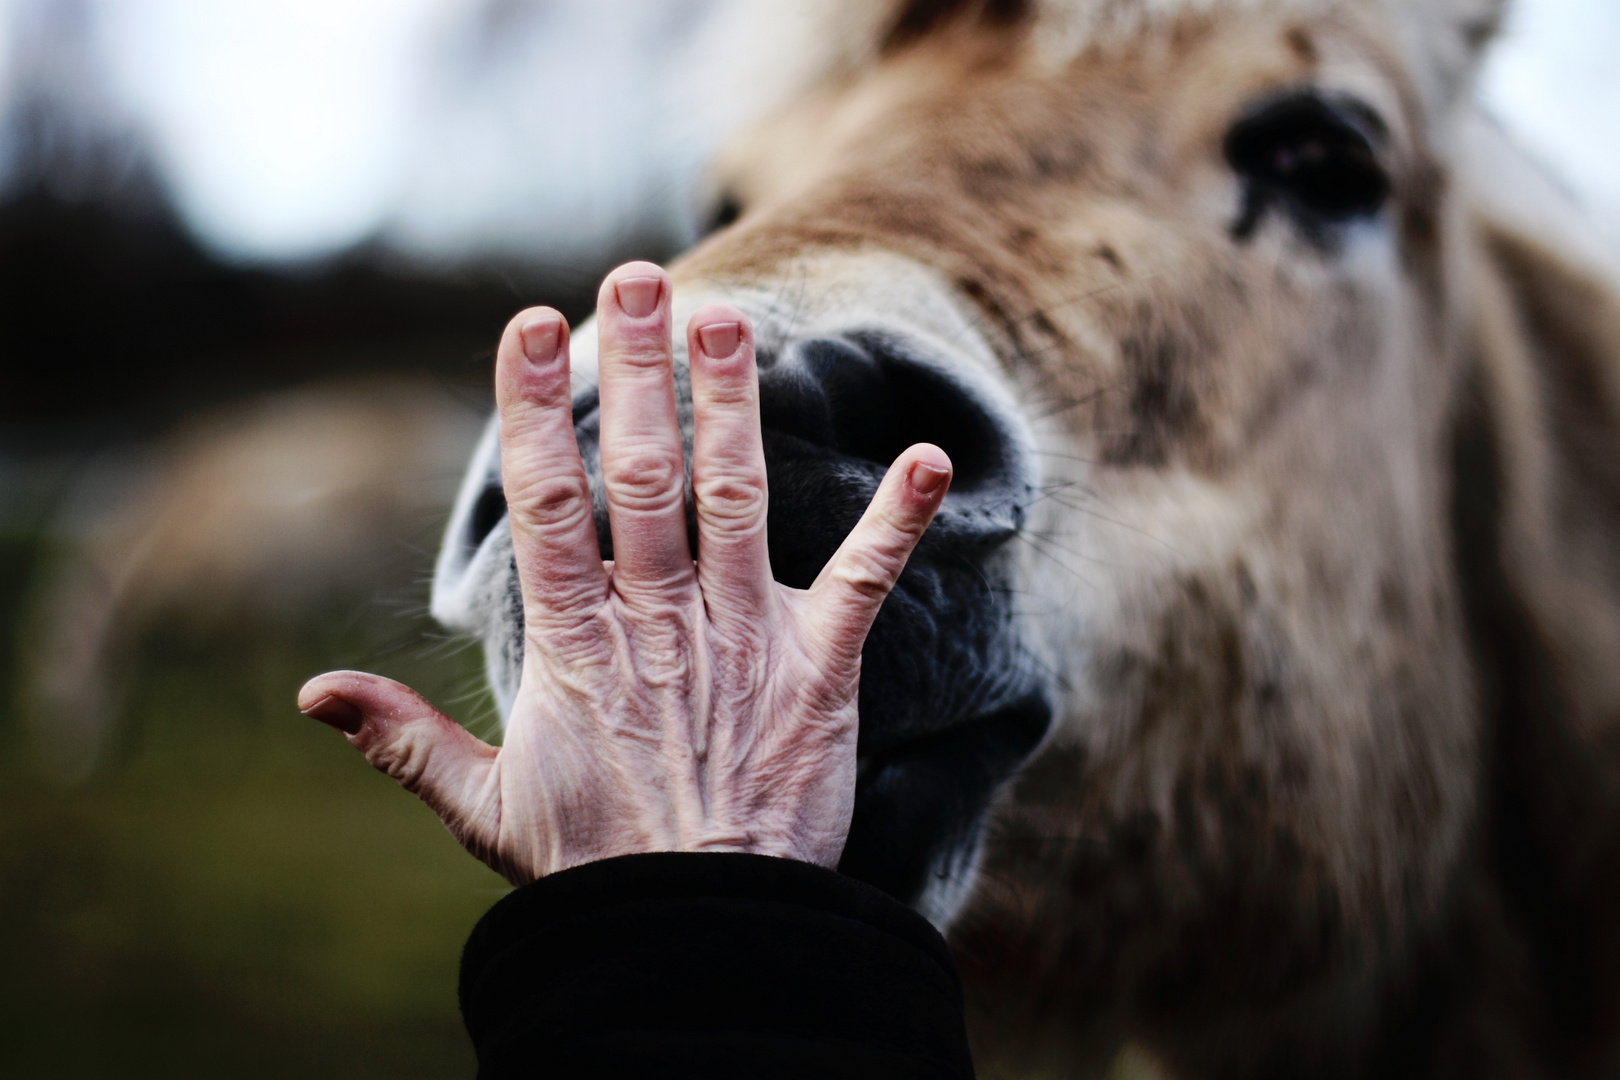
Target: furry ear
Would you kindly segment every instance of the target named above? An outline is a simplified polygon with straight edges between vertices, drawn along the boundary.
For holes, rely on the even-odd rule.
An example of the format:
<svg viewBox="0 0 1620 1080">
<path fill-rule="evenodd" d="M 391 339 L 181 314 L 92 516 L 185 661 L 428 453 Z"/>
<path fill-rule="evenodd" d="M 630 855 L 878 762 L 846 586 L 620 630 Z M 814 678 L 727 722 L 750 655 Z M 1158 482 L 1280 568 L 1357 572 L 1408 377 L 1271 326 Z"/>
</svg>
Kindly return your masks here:
<svg viewBox="0 0 1620 1080">
<path fill-rule="evenodd" d="M 1612 750 L 1620 755 L 1620 256 L 1607 247 L 1568 196 L 1494 126 L 1476 116 L 1467 124 L 1457 183 L 1472 212 L 1478 254 L 1475 323 L 1502 455 L 1504 565 L 1549 635 L 1556 637 L 1559 660 L 1579 691 L 1581 734 L 1612 739 Z"/>
<path fill-rule="evenodd" d="M 1431 115 L 1442 116 L 1471 94 L 1476 73 L 1487 47 L 1495 39 L 1507 9 L 1508 0 L 1384 0 L 1400 28 Z"/>
<path fill-rule="evenodd" d="M 1489 851 L 1506 902 L 1529 935 L 1547 1032 L 1578 1063 L 1571 1075 L 1612 1075 L 1620 1062 L 1620 263 L 1601 246 L 1562 193 L 1513 151 L 1501 134 L 1476 120 L 1469 123 L 1458 181 L 1473 212 L 1473 385 L 1465 395 L 1464 416 L 1473 408 L 1475 424 L 1458 424 L 1457 544 L 1491 746 Z"/>
<path fill-rule="evenodd" d="M 1493 40 L 1500 28 L 1508 6 L 1508 0 L 1431 0 L 1431 5 L 1438 10 L 1438 18 L 1455 40 L 1454 48 L 1460 47 L 1463 53 L 1476 57 Z"/>
</svg>

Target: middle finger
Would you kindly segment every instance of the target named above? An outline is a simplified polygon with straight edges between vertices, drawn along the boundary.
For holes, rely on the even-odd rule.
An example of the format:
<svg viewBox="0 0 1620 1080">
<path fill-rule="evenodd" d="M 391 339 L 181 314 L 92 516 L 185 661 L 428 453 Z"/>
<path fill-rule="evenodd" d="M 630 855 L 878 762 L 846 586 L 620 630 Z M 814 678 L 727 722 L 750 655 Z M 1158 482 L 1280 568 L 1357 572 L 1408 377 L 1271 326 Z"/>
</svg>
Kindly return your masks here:
<svg viewBox="0 0 1620 1080">
<path fill-rule="evenodd" d="M 615 586 L 658 588 L 683 584 L 694 578 L 686 531 L 684 461 L 674 392 L 670 316 L 670 284 L 661 267 L 639 261 L 618 268 L 603 282 L 598 301 L 600 415 L 600 456 L 613 542 Z"/>
</svg>

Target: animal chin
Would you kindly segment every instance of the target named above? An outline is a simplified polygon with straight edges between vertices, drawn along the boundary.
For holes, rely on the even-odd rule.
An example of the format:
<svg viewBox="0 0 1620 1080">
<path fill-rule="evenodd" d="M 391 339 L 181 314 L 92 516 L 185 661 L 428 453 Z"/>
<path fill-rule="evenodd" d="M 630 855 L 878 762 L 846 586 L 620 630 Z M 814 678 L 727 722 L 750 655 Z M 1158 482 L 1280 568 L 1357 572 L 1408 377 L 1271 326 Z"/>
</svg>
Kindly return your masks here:
<svg viewBox="0 0 1620 1080">
<path fill-rule="evenodd" d="M 972 868 L 985 814 L 995 794 L 1039 745 L 1051 724 L 1052 709 L 1044 695 L 1035 692 L 998 709 L 950 725 L 927 735 L 864 750 L 860 758 L 853 826 L 838 869 L 908 903 L 917 903 L 932 884 L 963 879 Z"/>
</svg>

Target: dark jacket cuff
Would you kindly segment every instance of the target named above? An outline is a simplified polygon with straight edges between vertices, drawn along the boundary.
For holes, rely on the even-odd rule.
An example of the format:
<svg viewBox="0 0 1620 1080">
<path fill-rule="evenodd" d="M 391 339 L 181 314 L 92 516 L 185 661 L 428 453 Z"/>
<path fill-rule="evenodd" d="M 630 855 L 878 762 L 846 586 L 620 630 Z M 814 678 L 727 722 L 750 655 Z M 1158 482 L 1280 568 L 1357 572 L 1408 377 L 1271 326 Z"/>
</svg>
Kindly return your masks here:
<svg viewBox="0 0 1620 1080">
<path fill-rule="evenodd" d="M 873 888 L 829 870 L 790 860 L 743 854 L 662 853 L 614 858 L 563 871 L 516 890 L 497 904 L 477 925 L 463 953 L 460 983 L 462 1013 L 478 1052 L 481 1078 L 641 1075 L 676 1076 L 971 1078 L 957 971 L 942 938 L 924 918 Z"/>
</svg>

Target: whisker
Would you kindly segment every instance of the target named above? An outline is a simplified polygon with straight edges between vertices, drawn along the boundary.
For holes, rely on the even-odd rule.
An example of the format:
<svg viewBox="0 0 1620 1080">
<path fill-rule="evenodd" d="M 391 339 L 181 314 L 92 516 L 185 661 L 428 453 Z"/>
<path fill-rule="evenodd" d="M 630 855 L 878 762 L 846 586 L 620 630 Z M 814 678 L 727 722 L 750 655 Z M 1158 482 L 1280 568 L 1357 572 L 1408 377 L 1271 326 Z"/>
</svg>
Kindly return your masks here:
<svg viewBox="0 0 1620 1080">
<path fill-rule="evenodd" d="M 1086 578 L 1071 564 L 1043 546 L 1045 542 L 1036 536 L 1028 534 L 1021 534 L 1019 539 L 1030 546 L 1031 550 L 1049 560 L 1078 582 L 1094 589 L 1098 588 L 1095 583 Z"/>
</svg>

